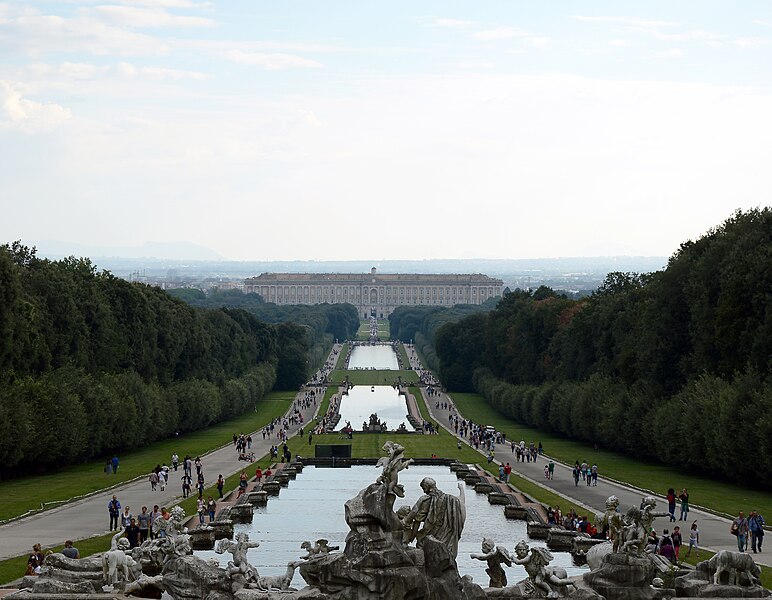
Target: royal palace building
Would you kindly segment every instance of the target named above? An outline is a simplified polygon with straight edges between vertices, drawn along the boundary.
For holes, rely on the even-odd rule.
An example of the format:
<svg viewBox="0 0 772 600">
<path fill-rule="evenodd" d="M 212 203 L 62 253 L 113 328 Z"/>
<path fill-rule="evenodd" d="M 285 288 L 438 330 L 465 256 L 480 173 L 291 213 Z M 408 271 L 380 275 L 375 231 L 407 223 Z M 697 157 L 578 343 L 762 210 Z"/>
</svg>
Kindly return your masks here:
<svg viewBox="0 0 772 600">
<path fill-rule="evenodd" d="M 384 319 L 398 306 L 452 306 L 458 304 L 480 304 L 493 297 L 500 297 L 502 293 L 502 281 L 480 274 L 378 274 L 374 267 L 369 274 L 266 273 L 244 280 L 244 293 L 258 293 L 265 301 L 282 305 L 291 304 L 350 303 L 358 309 L 363 318 L 373 315 Z"/>
</svg>

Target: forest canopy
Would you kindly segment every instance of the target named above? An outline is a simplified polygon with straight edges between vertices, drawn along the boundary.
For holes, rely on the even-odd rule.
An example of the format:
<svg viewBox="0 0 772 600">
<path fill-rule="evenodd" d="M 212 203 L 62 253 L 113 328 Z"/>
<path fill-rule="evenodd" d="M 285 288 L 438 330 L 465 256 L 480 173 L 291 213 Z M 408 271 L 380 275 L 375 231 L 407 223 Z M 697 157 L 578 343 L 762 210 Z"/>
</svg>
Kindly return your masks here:
<svg viewBox="0 0 772 600">
<path fill-rule="evenodd" d="M 753 484 L 772 483 L 772 394 L 769 379 L 772 356 L 772 210 L 766 208 L 737 213 L 699 239 L 682 244 L 663 271 L 648 274 L 610 273 L 601 287 L 587 299 L 571 300 L 547 288 L 506 293 L 494 310 L 444 324 L 433 335 L 441 379 L 453 391 L 479 391 L 492 405 L 521 422 L 568 437 Z"/>
</svg>

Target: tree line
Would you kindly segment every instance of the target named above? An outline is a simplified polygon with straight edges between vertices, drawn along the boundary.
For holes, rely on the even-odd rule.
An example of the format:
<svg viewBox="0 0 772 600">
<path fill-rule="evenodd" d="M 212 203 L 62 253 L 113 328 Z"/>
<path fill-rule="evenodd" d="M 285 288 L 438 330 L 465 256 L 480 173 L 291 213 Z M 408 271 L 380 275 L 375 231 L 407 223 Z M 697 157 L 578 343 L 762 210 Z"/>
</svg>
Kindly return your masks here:
<svg viewBox="0 0 772 600">
<path fill-rule="evenodd" d="M 662 271 L 648 274 L 610 273 L 601 287 L 589 297 L 575 301 L 546 288 L 506 293 L 494 310 L 445 324 L 434 333 L 441 380 L 452 390 L 477 391 L 502 412 L 532 426 L 616 450 L 769 488 L 772 477 L 772 397 L 769 380 L 772 357 L 772 268 L 772 210 L 765 208 L 738 212 L 699 239 L 683 243 Z"/>
<path fill-rule="evenodd" d="M 193 431 L 251 410 L 277 383 L 281 389 L 296 389 L 308 376 L 309 364 L 308 325 L 266 323 L 245 310 L 227 307 L 198 308 L 174 298 L 159 288 L 125 281 L 105 271 L 98 272 L 88 259 L 68 258 L 56 261 L 38 258 L 35 251 L 17 242 L 0 246 L 0 477 L 16 476 L 75 463 L 140 446 L 179 433 Z"/>
<path fill-rule="evenodd" d="M 238 290 L 213 290 L 207 293 L 199 290 L 183 289 L 173 289 L 168 292 L 194 306 L 213 308 L 222 307 L 241 308 L 267 323 L 274 324 L 279 337 L 278 352 L 277 384 L 278 389 L 295 389 L 307 380 L 309 372 L 323 365 L 334 341 L 352 339 L 358 330 L 360 321 L 357 308 L 350 304 L 280 305 L 265 302 L 260 295 L 253 293 L 243 293 Z"/>
</svg>

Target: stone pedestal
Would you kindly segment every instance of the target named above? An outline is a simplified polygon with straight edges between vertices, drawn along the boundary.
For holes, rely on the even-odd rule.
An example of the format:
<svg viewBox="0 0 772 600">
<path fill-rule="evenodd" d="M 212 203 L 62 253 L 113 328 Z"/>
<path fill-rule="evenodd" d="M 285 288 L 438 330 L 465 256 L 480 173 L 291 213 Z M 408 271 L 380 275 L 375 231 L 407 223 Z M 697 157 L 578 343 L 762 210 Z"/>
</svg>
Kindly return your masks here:
<svg viewBox="0 0 772 600">
<path fill-rule="evenodd" d="M 654 570 L 650 560 L 647 556 L 639 556 L 623 553 L 613 553 L 605 556 L 599 569 L 583 575 L 583 580 L 588 586 L 608 600 L 654 600 L 656 594 L 651 586 L 654 574 Z"/>
<path fill-rule="evenodd" d="M 281 487 L 279 483 L 275 481 L 269 481 L 262 484 L 262 490 L 266 492 L 270 496 L 278 496 L 280 492 Z"/>
<path fill-rule="evenodd" d="M 559 528 L 551 528 L 548 533 L 547 538 L 547 545 L 551 550 L 562 551 L 570 551 L 573 547 L 574 539 L 580 537 L 590 537 L 578 531 L 567 530 Z"/>
<path fill-rule="evenodd" d="M 465 484 L 473 486 L 477 484 L 483 479 L 479 476 L 471 472 L 469 474 L 464 477 L 464 480 Z"/>
<path fill-rule="evenodd" d="M 532 521 L 527 523 L 527 533 L 530 538 L 535 539 L 542 539 L 546 540 L 549 532 L 552 528 L 552 526 Z"/>
<path fill-rule="evenodd" d="M 203 527 L 199 527 L 189 532 L 191 544 L 193 550 L 209 550 L 213 549 L 216 540 L 215 531 L 212 527 L 205 526 Z"/>
<path fill-rule="evenodd" d="M 495 491 L 488 494 L 488 502 L 493 505 L 507 505 L 511 504 L 511 499 L 510 495 L 502 492 Z"/>
<path fill-rule="evenodd" d="M 236 523 L 251 523 L 253 516 L 253 505 L 248 502 L 232 505 L 230 515 L 232 521 Z"/>
<path fill-rule="evenodd" d="M 234 532 L 234 525 L 232 520 L 228 519 L 219 520 L 219 519 L 209 524 L 209 525 L 214 531 L 215 539 L 217 540 L 225 538 L 229 539 L 233 538 Z"/>
<path fill-rule="evenodd" d="M 267 504 L 268 499 L 268 495 L 266 491 L 261 490 L 248 493 L 247 497 L 247 501 L 254 506 L 263 506 Z"/>
<path fill-rule="evenodd" d="M 495 490 L 494 486 L 490 483 L 485 481 L 481 481 L 474 486 L 476 494 L 477 493 L 489 494 Z"/>
<path fill-rule="evenodd" d="M 507 504 L 509 505 L 505 505 L 504 510 L 505 517 L 509 519 L 528 520 L 528 510 L 524 507 L 512 504 Z M 538 539 L 546 539 L 546 531 L 544 537 Z M 531 535 L 529 531 L 529 537 L 535 537 Z"/>
</svg>

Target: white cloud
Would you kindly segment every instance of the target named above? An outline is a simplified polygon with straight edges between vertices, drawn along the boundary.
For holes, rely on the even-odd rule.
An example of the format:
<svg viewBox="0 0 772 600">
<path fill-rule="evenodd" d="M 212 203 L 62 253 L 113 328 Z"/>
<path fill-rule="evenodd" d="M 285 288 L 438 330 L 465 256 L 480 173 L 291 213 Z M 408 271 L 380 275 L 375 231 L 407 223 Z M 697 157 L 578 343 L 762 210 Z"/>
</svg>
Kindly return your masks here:
<svg viewBox="0 0 772 600">
<path fill-rule="evenodd" d="M 466 29 L 477 25 L 476 21 L 451 18 L 443 18 L 423 16 L 419 17 L 415 17 L 414 20 L 425 27 L 459 29 Z"/>
<path fill-rule="evenodd" d="M 223 53 L 223 57 L 236 63 L 258 67 L 269 70 L 278 70 L 292 68 L 319 68 L 323 65 L 316 61 L 294 55 L 281 53 L 272 53 L 250 52 L 237 49 L 233 49 Z"/>
<path fill-rule="evenodd" d="M 751 48 L 769 45 L 771 40 L 767 38 L 755 37 L 744 37 L 733 40 L 733 44 L 741 48 Z"/>
<path fill-rule="evenodd" d="M 68 109 L 53 103 L 40 103 L 23 97 L 21 93 L 10 81 L 0 80 L 0 129 L 15 129 L 31 133 L 51 130 L 63 122 L 71 118 L 71 114 Z"/>
<path fill-rule="evenodd" d="M 92 8 L 93 13 L 99 18 L 119 26 L 133 28 L 187 27 L 212 27 L 216 22 L 206 18 L 195 16 L 173 14 L 161 8 L 111 5 L 103 5 Z"/>
<path fill-rule="evenodd" d="M 477 31 L 472 34 L 473 38 L 478 40 L 487 41 L 506 39 L 528 36 L 528 32 L 522 29 L 510 26 L 500 26 L 494 28 Z"/>
<path fill-rule="evenodd" d="M 490 70 L 494 68 L 493 63 L 483 60 L 469 60 L 467 61 L 460 61 L 456 66 L 461 69 L 468 70 L 479 71 L 486 70 Z"/>
<path fill-rule="evenodd" d="M 583 22 L 611 23 L 625 25 L 640 28 L 660 29 L 661 28 L 678 26 L 677 22 L 671 21 L 648 19 L 638 17 L 624 16 L 593 16 L 573 15 L 572 19 Z"/>
</svg>

